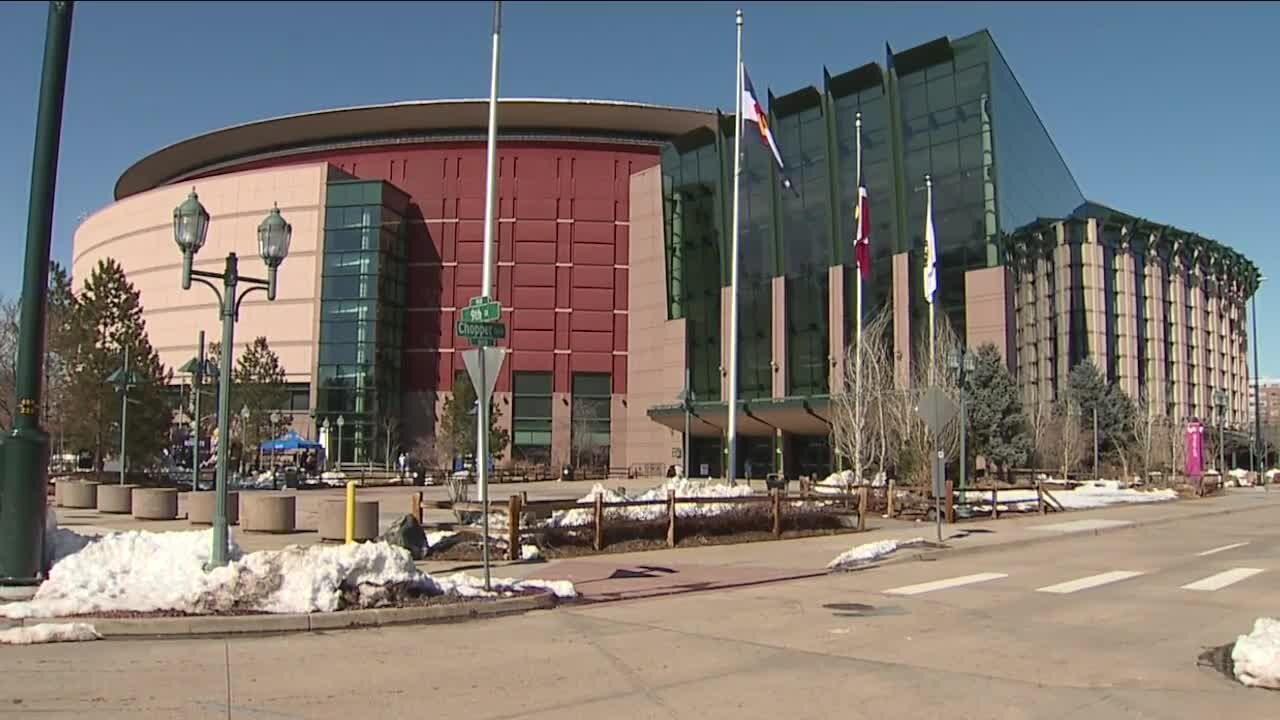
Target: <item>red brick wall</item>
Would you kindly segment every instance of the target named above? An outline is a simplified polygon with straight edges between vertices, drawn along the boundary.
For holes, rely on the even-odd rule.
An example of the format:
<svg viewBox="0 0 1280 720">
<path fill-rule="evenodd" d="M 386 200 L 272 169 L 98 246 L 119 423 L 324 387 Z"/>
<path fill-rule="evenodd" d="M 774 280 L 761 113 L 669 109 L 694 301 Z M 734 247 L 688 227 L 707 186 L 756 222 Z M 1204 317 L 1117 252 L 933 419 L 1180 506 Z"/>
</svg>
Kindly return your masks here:
<svg viewBox="0 0 1280 720">
<path fill-rule="evenodd" d="M 511 349 L 496 390 L 509 392 L 513 370 L 554 371 L 554 392 L 569 393 L 572 372 L 611 372 L 614 393 L 626 393 L 629 182 L 631 174 L 658 164 L 657 148 L 593 143 L 562 144 L 505 142 L 499 146 L 498 255 L 495 294 L 503 306 Z M 223 171 L 324 160 L 360 178 L 387 180 L 409 194 L 423 217 L 411 226 L 408 254 L 404 392 L 447 390 L 464 364 L 451 350 L 470 347 L 453 333 L 456 309 L 480 292 L 485 183 L 485 148 L 482 142 L 424 144 L 321 152 L 236 166 Z"/>
</svg>

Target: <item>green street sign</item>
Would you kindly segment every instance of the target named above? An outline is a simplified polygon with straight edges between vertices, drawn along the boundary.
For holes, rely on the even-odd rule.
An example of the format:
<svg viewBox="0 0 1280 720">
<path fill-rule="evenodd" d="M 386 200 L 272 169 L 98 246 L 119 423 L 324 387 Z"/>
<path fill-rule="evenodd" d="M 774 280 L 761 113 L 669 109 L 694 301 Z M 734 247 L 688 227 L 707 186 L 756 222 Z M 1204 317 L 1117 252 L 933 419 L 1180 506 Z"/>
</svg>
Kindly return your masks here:
<svg viewBox="0 0 1280 720">
<path fill-rule="evenodd" d="M 458 335 L 469 340 L 482 339 L 497 339 L 506 337 L 506 326 L 500 323 L 474 322 L 467 320 L 461 320 L 456 323 L 456 331 Z"/>
<path fill-rule="evenodd" d="M 464 320 L 475 323 L 489 323 L 496 322 L 500 319 L 501 307 L 499 303 L 484 296 L 480 296 L 471 299 L 467 307 L 463 308 L 462 315 Z"/>
</svg>

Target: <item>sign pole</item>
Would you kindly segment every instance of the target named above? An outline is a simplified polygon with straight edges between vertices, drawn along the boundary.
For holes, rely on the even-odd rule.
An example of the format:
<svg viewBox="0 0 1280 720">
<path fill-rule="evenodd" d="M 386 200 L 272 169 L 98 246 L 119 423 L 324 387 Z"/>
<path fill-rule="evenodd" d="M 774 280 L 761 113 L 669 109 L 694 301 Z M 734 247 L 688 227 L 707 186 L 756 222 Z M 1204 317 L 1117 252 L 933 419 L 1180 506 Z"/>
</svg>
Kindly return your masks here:
<svg viewBox="0 0 1280 720">
<path fill-rule="evenodd" d="M 485 589 L 489 590 L 491 585 L 490 570 L 490 552 L 488 486 L 488 456 L 489 398 L 484 396 L 483 389 L 478 395 L 478 410 L 477 414 L 478 440 L 476 459 L 478 469 L 480 500 L 482 507 L 482 526 L 484 535 L 482 555 Z M 482 350 L 479 354 L 479 368 L 480 384 L 482 388 L 488 388 L 487 368 L 485 359 L 486 353 Z"/>
</svg>

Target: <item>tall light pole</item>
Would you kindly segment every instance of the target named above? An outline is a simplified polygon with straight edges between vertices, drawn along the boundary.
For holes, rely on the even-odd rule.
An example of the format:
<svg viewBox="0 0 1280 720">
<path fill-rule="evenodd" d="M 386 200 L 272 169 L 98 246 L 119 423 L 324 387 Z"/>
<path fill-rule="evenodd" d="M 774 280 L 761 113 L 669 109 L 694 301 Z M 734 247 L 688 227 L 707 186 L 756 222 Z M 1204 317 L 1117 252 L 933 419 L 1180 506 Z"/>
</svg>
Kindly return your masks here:
<svg viewBox="0 0 1280 720">
<path fill-rule="evenodd" d="M 1099 467 L 1099 426 L 1097 405 L 1095 404 L 1092 411 L 1093 431 L 1093 465 L 1094 481 L 1100 480 Z"/>
<path fill-rule="evenodd" d="M 1267 456 L 1265 447 L 1262 443 L 1260 405 L 1261 407 L 1260 382 L 1260 370 L 1258 356 L 1257 312 L 1257 294 L 1261 284 L 1268 279 L 1264 276 L 1258 276 L 1258 288 L 1255 288 L 1252 298 L 1253 311 L 1252 316 L 1252 331 L 1251 338 L 1253 346 L 1254 400 L 1255 412 L 1254 443 L 1258 460 L 1258 466 L 1256 470 L 1259 474 L 1259 481 L 1262 481 L 1266 463 Z"/>
<path fill-rule="evenodd" d="M 43 574 L 43 553 L 48 475 L 49 438 L 39 423 L 42 404 L 48 276 L 55 188 L 73 9 L 72 2 L 50 2 L 37 114 L 30 189 L 15 385 L 17 411 L 11 431 L 0 439 L 0 538 L 0 594 L 5 587 L 22 588 L 39 584 Z"/>
<path fill-rule="evenodd" d="M 322 420 L 320 429 L 321 433 L 321 442 L 322 446 L 325 451 L 325 457 L 321 471 L 327 470 L 331 459 L 330 442 L 330 427 L 328 418 L 327 417 Z"/>
<path fill-rule="evenodd" d="M 345 424 L 345 417 L 341 415 L 337 419 L 336 424 L 338 431 L 338 437 L 336 458 L 334 466 L 340 468 L 342 460 L 343 440 L 343 428 Z"/>
<path fill-rule="evenodd" d="M 959 391 L 960 446 L 959 451 L 959 486 L 962 491 L 967 487 L 967 432 L 966 393 L 965 386 L 967 374 L 973 372 L 975 367 L 975 359 L 973 354 L 962 348 L 957 351 L 953 350 L 948 357 L 948 365 L 951 370 L 958 373 Z"/>
<path fill-rule="evenodd" d="M 269 301 L 275 301 L 278 269 L 288 254 L 292 228 L 274 207 L 258 228 L 259 254 L 268 270 L 267 280 L 239 276 L 237 255 L 233 252 L 227 255 L 223 274 L 192 269 L 194 258 L 206 241 L 210 217 L 193 189 L 188 198 L 173 211 L 174 238 L 183 255 L 182 288 L 187 291 L 195 281 L 209 287 L 218 299 L 222 330 L 218 408 L 218 450 L 215 480 L 215 507 L 210 567 L 224 566 L 227 562 L 227 471 L 229 436 L 231 374 L 234 328 L 242 301 L 254 290 L 265 290 Z M 220 280 L 223 284 L 221 291 L 211 280 Z M 241 292 L 237 290 L 240 283 L 249 286 Z"/>
<path fill-rule="evenodd" d="M 693 403 L 696 398 L 691 386 L 691 370 L 686 368 L 685 386 L 677 397 L 682 405 L 684 412 L 683 459 L 684 477 L 691 477 L 691 414 Z"/>
<path fill-rule="evenodd" d="M 245 461 L 248 451 L 248 445 L 247 430 L 250 418 L 250 412 L 246 404 L 242 406 L 240 413 L 242 445 L 240 466 L 240 471 L 243 472 Z"/>
</svg>

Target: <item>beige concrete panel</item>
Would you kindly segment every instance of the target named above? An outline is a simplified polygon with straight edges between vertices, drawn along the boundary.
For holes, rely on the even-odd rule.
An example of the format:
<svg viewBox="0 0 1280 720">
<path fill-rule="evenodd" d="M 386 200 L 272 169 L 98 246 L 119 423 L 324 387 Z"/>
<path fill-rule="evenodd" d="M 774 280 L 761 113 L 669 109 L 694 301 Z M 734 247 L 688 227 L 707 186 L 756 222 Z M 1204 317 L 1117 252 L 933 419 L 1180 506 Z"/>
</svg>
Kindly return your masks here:
<svg viewBox="0 0 1280 720">
<path fill-rule="evenodd" d="M 194 185 L 211 218 L 206 245 L 196 257 L 195 269 L 222 272 L 226 255 L 234 251 L 239 257 L 241 275 L 265 278 L 266 270 L 258 255 L 256 228 L 276 202 L 293 229 L 290 253 L 279 271 L 277 301 L 268 308 L 265 295 L 255 291 L 245 300 L 237 327 L 238 347 L 262 335 L 277 349 L 290 380 L 308 381 L 312 374 L 318 298 L 316 266 L 322 241 L 326 164 L 316 164 L 240 172 L 195 181 Z M 165 364 L 173 368 L 195 355 L 197 330 L 205 330 L 208 343 L 220 338 L 220 321 L 212 292 L 198 284 L 183 292 L 180 282 L 182 258 L 172 238 L 172 212 L 192 189 L 191 183 L 162 187 L 124 199 L 92 214 L 75 231 L 72 266 L 74 286 L 79 290 L 101 259 L 112 258 L 120 264 L 139 292 L 149 337 Z"/>
<path fill-rule="evenodd" d="M 974 350 L 986 343 L 992 343 L 999 349 L 1011 371 L 1015 370 L 1014 359 L 1012 311 L 1013 294 L 1010 274 L 1003 266 L 966 271 L 965 276 L 966 327 L 965 331 L 967 348 Z"/>
<path fill-rule="evenodd" d="M 552 393 L 552 430 L 551 463 L 553 468 L 557 468 L 571 461 L 571 395 L 567 393 Z"/>
<path fill-rule="evenodd" d="M 898 382 L 904 387 L 909 386 L 911 373 L 911 333 L 909 309 L 910 305 L 910 268 L 909 253 L 898 253 L 892 257 L 893 287 L 893 341 L 895 357 L 895 369 Z"/>
<path fill-rule="evenodd" d="M 627 319 L 629 343 L 625 402 L 615 396 L 612 408 L 611 438 L 614 466 L 672 462 L 672 447 L 682 447 L 682 435 L 650 419 L 646 413 L 652 406 L 673 404 L 685 381 L 686 355 L 685 319 L 667 321 L 664 237 L 660 168 L 656 167 L 633 174 L 630 179 L 629 306 Z M 728 313 L 722 312 L 722 322 Z"/>
<path fill-rule="evenodd" d="M 787 363 L 786 300 L 786 277 L 773 277 L 771 283 L 771 323 L 772 357 L 771 396 L 777 398 L 785 397 L 787 393 L 788 368 Z"/>
<path fill-rule="evenodd" d="M 845 329 L 846 312 L 851 315 L 856 313 L 856 298 L 845 298 L 844 285 L 845 267 L 839 264 L 828 268 L 829 306 L 829 345 L 831 357 L 828 387 L 836 394 L 842 386 L 845 370 L 846 352 L 857 338 L 846 338 Z"/>
</svg>

